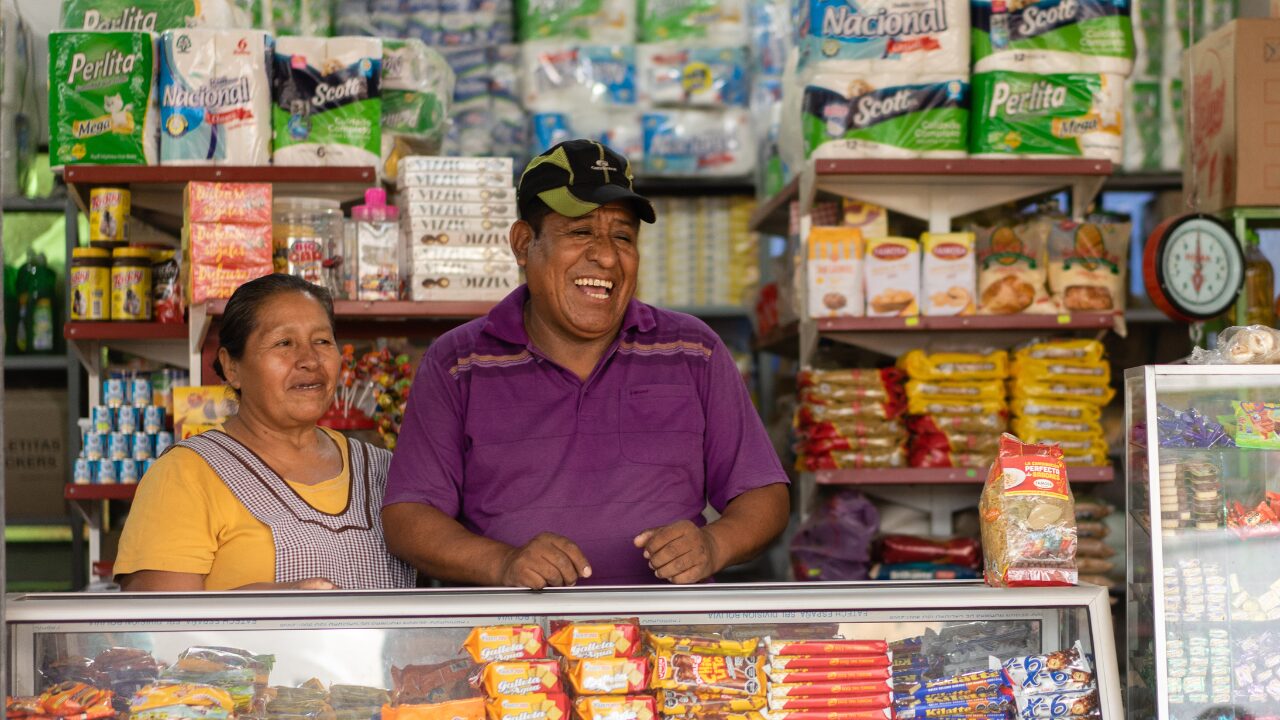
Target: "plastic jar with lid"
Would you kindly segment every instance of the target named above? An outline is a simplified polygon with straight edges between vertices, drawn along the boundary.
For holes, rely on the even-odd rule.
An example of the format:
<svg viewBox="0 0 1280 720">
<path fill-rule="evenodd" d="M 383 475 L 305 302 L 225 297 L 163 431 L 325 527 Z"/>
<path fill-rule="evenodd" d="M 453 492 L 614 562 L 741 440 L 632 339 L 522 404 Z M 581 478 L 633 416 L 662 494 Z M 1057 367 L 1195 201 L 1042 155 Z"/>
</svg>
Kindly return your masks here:
<svg viewBox="0 0 1280 720">
<path fill-rule="evenodd" d="M 152 317 L 152 264 L 151 251 L 146 248 L 132 247 L 123 247 L 112 250 L 111 285 L 111 321 L 150 321 Z"/>
<path fill-rule="evenodd" d="M 338 201 L 321 198 L 291 197 L 276 197 L 273 202 L 273 263 L 275 271 L 294 275 L 327 288 L 337 298 L 346 297 L 344 272 L 345 238 L 344 216 Z"/>
<path fill-rule="evenodd" d="M 70 295 L 71 299 L 70 318 L 74 321 L 101 321 L 110 319 L 111 301 L 111 277 L 112 259 L 110 251 L 89 247 L 78 247 L 73 249 L 69 275 Z"/>
</svg>

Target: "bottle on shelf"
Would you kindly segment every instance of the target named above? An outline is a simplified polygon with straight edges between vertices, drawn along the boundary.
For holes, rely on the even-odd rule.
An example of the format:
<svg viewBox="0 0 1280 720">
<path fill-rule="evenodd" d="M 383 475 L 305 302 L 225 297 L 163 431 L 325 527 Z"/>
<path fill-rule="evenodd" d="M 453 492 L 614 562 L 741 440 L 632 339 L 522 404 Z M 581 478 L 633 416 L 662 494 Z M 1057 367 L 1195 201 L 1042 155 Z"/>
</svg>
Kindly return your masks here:
<svg viewBox="0 0 1280 720">
<path fill-rule="evenodd" d="M 1249 230 L 1246 240 L 1247 247 L 1245 255 L 1245 276 L 1244 287 L 1239 302 L 1244 303 L 1245 325 L 1261 325 L 1271 328 L 1275 323 L 1276 314 L 1274 304 L 1274 272 L 1270 261 L 1265 257 L 1260 248 L 1260 240 L 1255 232 Z"/>
<path fill-rule="evenodd" d="M 15 333 L 15 343 L 18 352 L 24 354 L 37 354 L 52 353 L 54 349 L 54 336 L 55 314 L 54 307 L 56 279 L 54 271 L 49 267 L 45 255 L 31 250 L 26 261 L 18 270 L 15 285 L 17 305 L 16 309 L 17 321 Z"/>
</svg>

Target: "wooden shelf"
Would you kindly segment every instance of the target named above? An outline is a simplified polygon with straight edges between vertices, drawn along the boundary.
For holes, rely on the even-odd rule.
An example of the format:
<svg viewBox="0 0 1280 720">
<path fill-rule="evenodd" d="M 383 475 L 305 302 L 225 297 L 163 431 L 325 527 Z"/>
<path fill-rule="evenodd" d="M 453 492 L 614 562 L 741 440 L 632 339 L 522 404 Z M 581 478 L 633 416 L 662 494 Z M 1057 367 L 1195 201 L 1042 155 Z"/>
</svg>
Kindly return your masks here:
<svg viewBox="0 0 1280 720">
<path fill-rule="evenodd" d="M 68 500 L 83 500 L 87 501 L 108 500 L 128 501 L 133 499 L 137 488 L 137 484 L 95 484 L 87 485 L 67 484 L 64 490 L 64 498 Z"/>
<path fill-rule="evenodd" d="M 790 203 L 799 197 L 799 178 L 796 177 L 786 184 L 781 191 L 758 204 L 749 221 L 749 227 L 754 231 L 782 237 L 790 235 Z"/>
<path fill-rule="evenodd" d="M 816 321 L 819 332 L 963 331 L 1038 330 L 1083 329 L 1110 329 L 1115 325 L 1116 315 L 1106 313 L 1078 313 L 1053 315 L 1022 314 L 987 316 L 978 315 L 964 316 L 922 316 L 906 318 L 839 317 L 835 318 L 821 318 Z"/>
<path fill-rule="evenodd" d="M 886 468 L 876 469 L 823 470 L 814 473 L 817 484 L 824 485 L 935 485 L 980 484 L 986 481 L 988 469 L 944 468 Z M 1095 483 L 1108 482 L 1114 479 L 1114 469 L 1110 467 L 1094 467 L 1072 466 L 1067 468 L 1067 478 L 1072 483 Z"/>
<path fill-rule="evenodd" d="M 934 182 L 950 176 L 957 182 L 969 182 L 972 176 L 1110 176 L 1114 169 L 1110 161 L 1078 158 L 1026 159 L 1015 158 L 1001 159 L 965 158 L 949 160 L 927 159 L 834 159 L 813 161 L 816 175 L 881 175 L 930 177 Z"/>
<path fill-rule="evenodd" d="M 65 370 L 69 363 L 69 357 L 63 353 L 56 355 L 6 355 L 3 361 L 3 369 L 8 370 L 38 371 L 47 370 Z"/>
<path fill-rule="evenodd" d="M 64 338 L 74 341 L 136 341 L 183 340 L 187 338 L 188 326 L 184 323 L 130 322 L 69 322 L 64 325 Z"/>
<path fill-rule="evenodd" d="M 484 315 L 494 306 L 495 302 L 433 301 L 429 302 L 399 301 L 366 301 L 338 300 L 334 302 L 334 317 L 339 320 L 364 320 L 398 322 L 422 319 L 451 319 L 474 318 Z M 212 317 L 221 317 L 225 310 L 226 300 L 213 300 L 206 303 L 208 315 Z"/>
<path fill-rule="evenodd" d="M 1111 191 L 1173 191 L 1182 189 L 1182 176 L 1180 172 L 1144 172 L 1140 173 L 1118 173 L 1109 178 L 1104 185 L 1104 190 Z"/>
</svg>

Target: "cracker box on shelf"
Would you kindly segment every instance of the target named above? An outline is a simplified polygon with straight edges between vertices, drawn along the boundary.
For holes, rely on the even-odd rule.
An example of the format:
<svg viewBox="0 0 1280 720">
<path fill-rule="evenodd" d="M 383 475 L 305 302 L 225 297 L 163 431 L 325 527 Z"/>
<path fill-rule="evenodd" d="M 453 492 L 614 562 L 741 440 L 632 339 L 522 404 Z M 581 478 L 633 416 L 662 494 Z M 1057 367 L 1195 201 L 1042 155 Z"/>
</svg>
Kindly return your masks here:
<svg viewBox="0 0 1280 720">
<path fill-rule="evenodd" d="M 201 303 L 207 300 L 229 298 L 239 285 L 272 272 L 272 186 L 264 183 L 222 183 L 190 182 L 184 192 L 184 226 L 183 230 L 184 258 L 183 269 L 187 279 L 187 295 L 191 303 Z"/>
<path fill-rule="evenodd" d="M 1280 18 L 1236 19 L 1196 43 L 1183 55 L 1185 137 L 1190 145 L 1182 173 L 1184 193 L 1196 195 L 1200 212 L 1211 212 L 1225 208 L 1245 206 L 1270 206 L 1280 204 L 1280 134 L 1275 121 L 1280 111 L 1280 62 Z"/>
</svg>

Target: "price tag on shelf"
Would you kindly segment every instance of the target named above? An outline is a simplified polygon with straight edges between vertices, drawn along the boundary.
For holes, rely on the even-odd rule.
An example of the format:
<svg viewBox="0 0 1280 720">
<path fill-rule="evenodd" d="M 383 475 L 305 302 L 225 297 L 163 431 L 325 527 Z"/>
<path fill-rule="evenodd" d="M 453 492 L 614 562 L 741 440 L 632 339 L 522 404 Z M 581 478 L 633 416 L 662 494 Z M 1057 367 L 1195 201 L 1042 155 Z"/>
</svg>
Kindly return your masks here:
<svg viewBox="0 0 1280 720">
<path fill-rule="evenodd" d="M 910 328 L 914 328 L 919 326 L 920 322 L 920 318 L 917 316 L 905 318 L 904 323 L 905 327 Z"/>
<path fill-rule="evenodd" d="M 1071 315 L 1067 314 L 1061 314 L 1057 316 L 1057 322 L 1061 325 L 1065 325 L 1070 324 L 1071 320 Z"/>
</svg>

